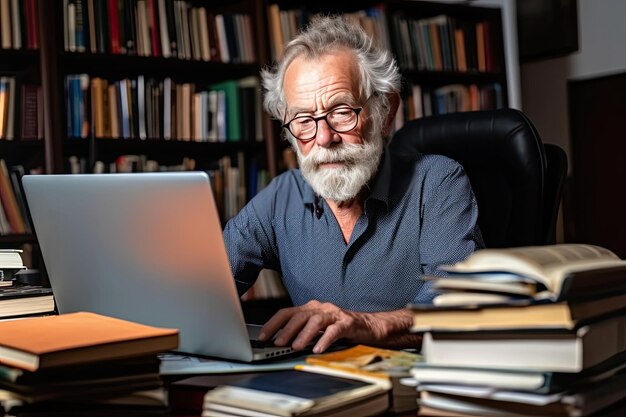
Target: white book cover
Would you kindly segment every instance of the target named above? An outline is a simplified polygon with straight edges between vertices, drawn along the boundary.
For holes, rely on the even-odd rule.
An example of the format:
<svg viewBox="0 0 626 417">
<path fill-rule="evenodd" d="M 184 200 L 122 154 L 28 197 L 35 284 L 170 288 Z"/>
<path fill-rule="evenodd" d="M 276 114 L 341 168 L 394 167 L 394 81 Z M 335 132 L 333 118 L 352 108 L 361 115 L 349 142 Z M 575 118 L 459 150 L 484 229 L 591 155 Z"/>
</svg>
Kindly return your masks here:
<svg viewBox="0 0 626 417">
<path fill-rule="evenodd" d="M 71 52 L 76 52 L 76 8 L 74 3 L 70 3 L 67 9 L 68 35 L 67 40 L 68 38 L 68 45 L 67 49 Z"/>
<path fill-rule="evenodd" d="M 227 63 L 231 61 L 231 58 L 229 52 L 226 32 L 224 20 L 224 16 L 221 14 L 217 14 L 215 17 L 215 21 L 217 36 L 219 44 L 220 54 L 222 62 Z"/>
</svg>

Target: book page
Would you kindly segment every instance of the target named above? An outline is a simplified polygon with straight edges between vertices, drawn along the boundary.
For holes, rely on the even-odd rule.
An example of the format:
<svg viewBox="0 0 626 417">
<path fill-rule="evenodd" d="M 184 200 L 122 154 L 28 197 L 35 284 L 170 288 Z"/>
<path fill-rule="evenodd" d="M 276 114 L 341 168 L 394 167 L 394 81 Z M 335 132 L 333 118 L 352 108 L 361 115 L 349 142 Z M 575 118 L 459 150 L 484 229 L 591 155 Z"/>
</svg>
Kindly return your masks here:
<svg viewBox="0 0 626 417">
<path fill-rule="evenodd" d="M 525 247 L 501 249 L 483 249 L 472 254 L 465 261 L 449 266 L 441 266 L 443 270 L 462 273 L 473 273 L 493 271 L 512 272 L 533 279 L 543 284 L 552 292 L 557 292 L 565 275 L 569 272 L 616 266 L 626 264 L 620 258 L 608 249 L 592 245 L 574 244 L 561 244 L 557 245 Z"/>
</svg>

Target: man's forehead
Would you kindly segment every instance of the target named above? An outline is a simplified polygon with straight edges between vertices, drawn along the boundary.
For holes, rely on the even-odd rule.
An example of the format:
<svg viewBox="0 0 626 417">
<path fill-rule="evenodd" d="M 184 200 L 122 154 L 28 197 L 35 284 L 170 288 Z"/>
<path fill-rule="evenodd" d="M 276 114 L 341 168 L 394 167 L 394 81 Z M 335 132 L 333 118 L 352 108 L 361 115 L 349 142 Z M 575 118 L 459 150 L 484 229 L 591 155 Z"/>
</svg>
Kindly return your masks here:
<svg viewBox="0 0 626 417">
<path fill-rule="evenodd" d="M 313 58 L 304 56 L 297 57 L 288 65 L 283 82 L 284 91 L 290 113 L 298 107 L 305 106 L 304 111 L 314 103 L 319 103 L 323 102 L 326 107 L 343 102 L 352 103 L 358 98 L 361 87 L 359 83 L 360 75 L 354 54 L 348 51 L 337 51 Z"/>
</svg>

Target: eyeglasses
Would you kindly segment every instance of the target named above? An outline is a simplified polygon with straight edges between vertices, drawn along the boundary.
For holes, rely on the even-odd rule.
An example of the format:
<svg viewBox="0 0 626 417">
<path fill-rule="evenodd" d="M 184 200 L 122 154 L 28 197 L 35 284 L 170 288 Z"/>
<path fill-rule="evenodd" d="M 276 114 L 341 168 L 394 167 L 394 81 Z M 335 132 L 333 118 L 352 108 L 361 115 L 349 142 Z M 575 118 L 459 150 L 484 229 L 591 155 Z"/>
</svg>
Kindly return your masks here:
<svg viewBox="0 0 626 417">
<path fill-rule="evenodd" d="M 326 114 L 318 117 L 306 116 L 298 116 L 281 126 L 286 129 L 297 139 L 301 141 L 311 141 L 317 134 L 319 120 L 325 120 L 331 130 L 337 133 L 345 133 L 354 129 L 358 123 L 358 117 L 363 108 L 353 108 L 346 106 L 341 106 L 332 110 Z"/>
<path fill-rule="evenodd" d="M 308 116 L 299 116 L 282 125 L 281 127 L 288 130 L 297 140 L 304 142 L 311 141 L 317 134 L 319 120 L 325 120 L 330 129 L 337 133 L 345 133 L 351 131 L 357 126 L 359 114 L 368 103 L 372 97 L 378 96 L 378 92 L 373 92 L 365 101 L 361 107 L 353 108 L 346 105 L 340 105 L 324 115 L 318 117 Z"/>
</svg>

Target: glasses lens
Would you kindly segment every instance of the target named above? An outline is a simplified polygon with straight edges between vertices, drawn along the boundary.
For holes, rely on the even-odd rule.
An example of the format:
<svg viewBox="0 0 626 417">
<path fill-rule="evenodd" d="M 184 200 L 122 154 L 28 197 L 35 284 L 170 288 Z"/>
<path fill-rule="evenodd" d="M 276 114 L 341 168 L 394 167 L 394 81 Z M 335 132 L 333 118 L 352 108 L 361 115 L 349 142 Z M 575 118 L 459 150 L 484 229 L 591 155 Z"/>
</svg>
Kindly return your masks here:
<svg viewBox="0 0 626 417">
<path fill-rule="evenodd" d="M 298 139 L 304 140 L 309 139 L 314 137 L 316 133 L 316 121 L 311 117 L 305 116 L 303 117 L 298 117 L 294 119 L 289 123 L 288 127 L 292 134 Z"/>
<path fill-rule="evenodd" d="M 356 126 L 357 122 L 357 113 L 354 109 L 350 108 L 338 108 L 329 113 L 326 118 L 331 128 L 340 133 L 346 132 L 352 129 Z"/>
</svg>

